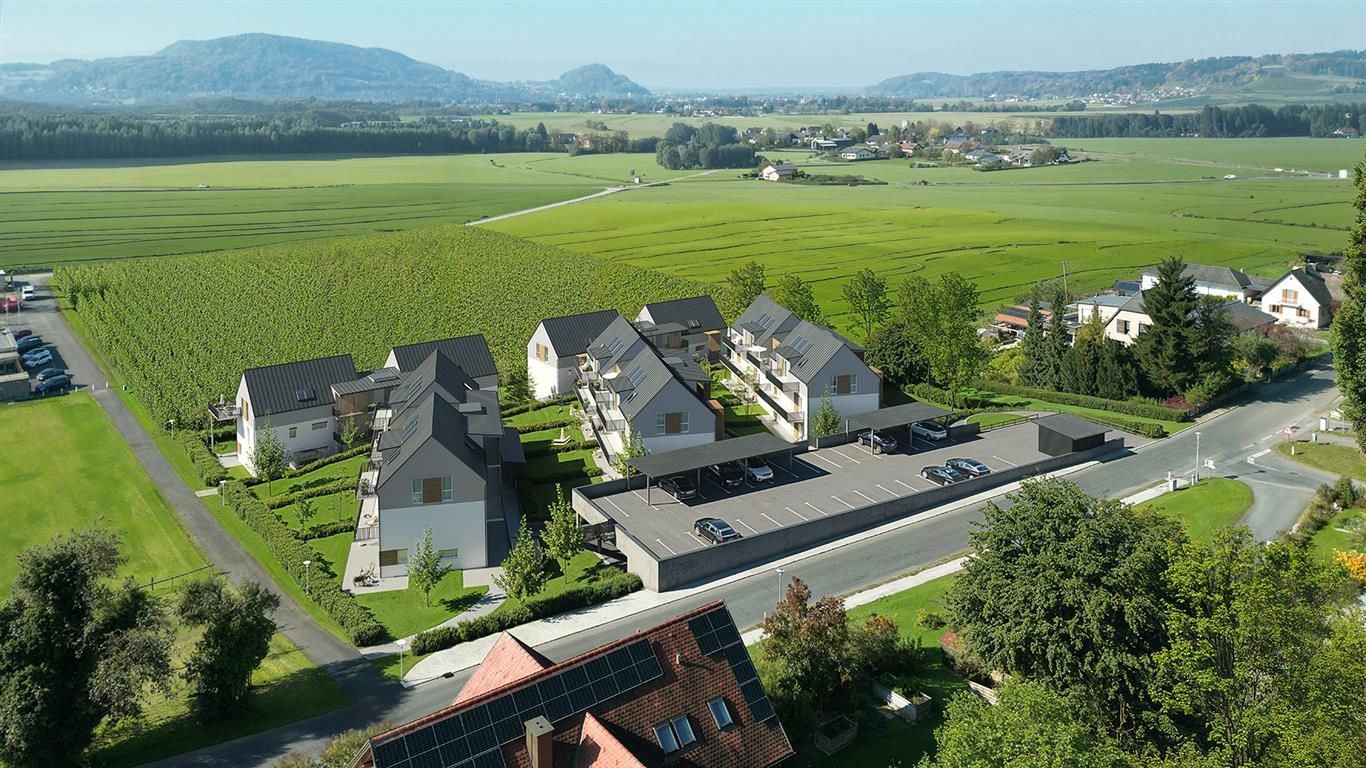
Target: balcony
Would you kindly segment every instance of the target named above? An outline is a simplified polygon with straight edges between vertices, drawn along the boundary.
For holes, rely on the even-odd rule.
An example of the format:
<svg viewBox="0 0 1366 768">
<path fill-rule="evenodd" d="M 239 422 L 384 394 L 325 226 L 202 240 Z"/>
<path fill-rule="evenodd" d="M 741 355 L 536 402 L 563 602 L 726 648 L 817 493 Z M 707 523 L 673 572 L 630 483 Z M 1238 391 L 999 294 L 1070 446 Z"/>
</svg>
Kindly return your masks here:
<svg viewBox="0 0 1366 768">
<path fill-rule="evenodd" d="M 799 390 L 800 385 L 800 381 L 790 374 L 785 375 L 780 377 L 770 370 L 765 367 L 764 372 L 765 378 L 777 389 L 784 392 L 795 392 Z"/>
<path fill-rule="evenodd" d="M 789 398 L 778 398 L 760 388 L 754 391 L 758 398 L 769 406 L 775 413 L 780 414 L 788 421 L 800 421 L 800 418 L 793 418 L 793 414 L 801 415 L 800 411 L 796 410 L 797 406 L 793 405 Z"/>
</svg>

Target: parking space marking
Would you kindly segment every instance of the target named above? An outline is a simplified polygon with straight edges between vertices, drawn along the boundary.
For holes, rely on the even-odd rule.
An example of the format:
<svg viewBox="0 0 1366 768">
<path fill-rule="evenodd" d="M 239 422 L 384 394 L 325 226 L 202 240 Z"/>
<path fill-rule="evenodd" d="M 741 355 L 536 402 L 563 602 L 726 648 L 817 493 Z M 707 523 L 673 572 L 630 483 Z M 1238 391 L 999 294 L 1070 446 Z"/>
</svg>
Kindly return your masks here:
<svg viewBox="0 0 1366 768">
<path fill-rule="evenodd" d="M 871 503 L 877 503 L 876 500 L 857 490 L 854 490 L 853 493 L 857 494 Z"/>
<path fill-rule="evenodd" d="M 788 469 L 786 469 L 776 464 L 771 464 L 772 467 L 792 477 L 797 477 L 797 475 Z"/>
<path fill-rule="evenodd" d="M 1015 463 L 997 456 L 993 455 L 992 458 L 1014 467 L 1018 467 L 1019 465 Z"/>
<path fill-rule="evenodd" d="M 613 501 L 608 497 L 604 497 L 604 500 L 608 503 L 622 515 L 629 518 L 630 514 L 626 512 Z"/>
<path fill-rule="evenodd" d="M 901 495 L 893 491 L 880 484 L 878 484 L 875 486 L 895 497 L 899 498 Z"/>
<path fill-rule="evenodd" d="M 856 508 L 852 505 L 835 496 L 832 495 L 831 498 L 836 501 L 840 503 L 845 505 L 848 509 L 852 509 Z"/>
<path fill-rule="evenodd" d="M 813 504 L 809 502 L 804 502 L 807 506 L 814 510 L 823 516 L 828 515 L 823 510 Z"/>
<path fill-rule="evenodd" d="M 895 482 L 913 491 L 920 490 L 915 487 L 899 479 L 895 481 Z"/>
<path fill-rule="evenodd" d="M 677 552 L 671 548 L 660 539 L 656 538 L 655 541 L 661 546 L 668 551 L 673 555 L 677 555 Z"/>
<path fill-rule="evenodd" d="M 818 458 L 834 467 L 838 469 L 843 466 L 827 458 L 818 452 L 814 452 L 816 453 L 809 454 L 813 457 Z"/>
<path fill-rule="evenodd" d="M 786 511 L 790 512 L 804 521 L 810 520 L 806 517 L 797 512 L 790 507 L 785 507 Z"/>
<path fill-rule="evenodd" d="M 831 451 L 836 454 L 840 456 L 846 460 L 856 464 L 862 463 L 860 461 L 851 457 L 847 455 L 841 451 L 832 448 Z"/>
<path fill-rule="evenodd" d="M 745 528 L 753 534 L 758 535 L 759 532 L 754 529 L 742 520 L 737 519 L 737 523 Z"/>
<path fill-rule="evenodd" d="M 701 545 L 705 547 L 707 544 L 707 542 L 699 537 L 695 534 L 689 531 L 689 536 L 695 540 Z"/>
<path fill-rule="evenodd" d="M 761 511 L 760 515 L 775 525 L 776 527 L 781 528 L 782 524 L 775 520 L 766 513 L 762 512 Z"/>
</svg>

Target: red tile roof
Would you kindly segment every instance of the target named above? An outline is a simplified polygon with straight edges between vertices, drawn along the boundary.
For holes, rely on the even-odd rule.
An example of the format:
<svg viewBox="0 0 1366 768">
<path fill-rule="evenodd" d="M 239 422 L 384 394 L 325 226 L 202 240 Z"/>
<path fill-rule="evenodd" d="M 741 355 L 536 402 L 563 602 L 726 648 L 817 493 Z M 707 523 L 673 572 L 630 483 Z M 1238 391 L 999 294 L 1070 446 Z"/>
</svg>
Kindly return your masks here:
<svg viewBox="0 0 1366 768">
<path fill-rule="evenodd" d="M 585 715 L 581 729 L 576 758 L 575 768 L 646 768 L 646 766 L 617 739 L 598 718 L 589 713 Z"/>
<path fill-rule="evenodd" d="M 548 661 L 508 632 L 503 632 L 452 703 L 457 705 L 475 698 L 485 693 L 519 681 L 552 665 Z"/>
</svg>

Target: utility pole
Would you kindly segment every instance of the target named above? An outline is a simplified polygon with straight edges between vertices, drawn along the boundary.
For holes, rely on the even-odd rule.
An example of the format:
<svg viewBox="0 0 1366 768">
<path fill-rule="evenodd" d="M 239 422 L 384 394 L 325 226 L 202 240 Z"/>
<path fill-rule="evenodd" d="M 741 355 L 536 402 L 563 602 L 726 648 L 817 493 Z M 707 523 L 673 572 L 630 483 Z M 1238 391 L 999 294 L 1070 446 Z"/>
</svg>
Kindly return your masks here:
<svg viewBox="0 0 1366 768">
<path fill-rule="evenodd" d="M 1067 274 L 1066 269 L 1067 261 L 1062 259 L 1062 271 L 1063 289 L 1065 294 L 1067 291 Z M 1056 307 L 1054 311 L 1057 311 Z"/>
<path fill-rule="evenodd" d="M 1195 444 L 1195 465 L 1193 477 L 1193 485 L 1199 481 L 1200 469 L 1200 439 L 1201 433 L 1195 430 L 1194 434 L 1196 439 Z"/>
</svg>

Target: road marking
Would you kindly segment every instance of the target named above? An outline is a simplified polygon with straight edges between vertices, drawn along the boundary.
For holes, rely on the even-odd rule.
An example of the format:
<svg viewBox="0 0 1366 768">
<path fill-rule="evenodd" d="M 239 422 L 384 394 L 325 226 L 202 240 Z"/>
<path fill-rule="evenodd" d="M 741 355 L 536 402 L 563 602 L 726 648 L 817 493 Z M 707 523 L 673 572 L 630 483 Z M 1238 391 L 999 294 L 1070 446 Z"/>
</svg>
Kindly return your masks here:
<svg viewBox="0 0 1366 768">
<path fill-rule="evenodd" d="M 820 459 L 837 468 L 841 468 L 843 466 L 827 458 L 819 453 L 812 453 L 811 456 Z"/>
<path fill-rule="evenodd" d="M 1263 438 L 1258 441 L 1259 443 L 1263 443 L 1268 440 L 1276 438 L 1278 435 L 1278 433 L 1273 433 Z"/>
<path fill-rule="evenodd" d="M 1271 449 L 1264 449 L 1249 456 L 1245 459 L 1248 464 L 1255 464 L 1255 460 L 1271 452 Z"/>
<path fill-rule="evenodd" d="M 737 519 L 736 523 L 744 527 L 752 533 L 758 536 L 758 532 L 742 520 Z"/>
<path fill-rule="evenodd" d="M 840 456 L 846 460 L 856 464 L 862 463 L 859 460 L 855 459 L 836 449 L 831 448 L 831 451 L 836 454 Z"/>
<path fill-rule="evenodd" d="M 707 542 L 699 537 L 695 534 L 689 531 L 689 536 L 691 537 L 704 547 L 707 545 Z"/>
<path fill-rule="evenodd" d="M 823 516 L 828 515 L 823 510 L 813 504 L 809 502 L 804 502 L 807 506 L 814 510 Z"/>
<path fill-rule="evenodd" d="M 810 519 L 806 517 L 797 512 L 790 507 L 785 507 L 786 511 L 790 512 L 804 521 Z"/>
<path fill-rule="evenodd" d="M 671 548 L 660 539 L 657 538 L 656 541 L 661 546 L 668 551 L 673 555 L 677 555 L 677 552 Z"/>
<path fill-rule="evenodd" d="M 1243 447 L 1243 449 L 1256 447 L 1257 443 L 1255 441 L 1254 443 L 1250 443 Z"/>
<path fill-rule="evenodd" d="M 868 501 L 872 503 L 877 503 L 876 500 L 857 490 L 854 490 L 853 493 L 857 494 Z"/>
<path fill-rule="evenodd" d="M 788 475 L 795 478 L 797 475 L 789 470 L 782 467 L 776 464 L 771 464 L 770 466 L 775 469 L 779 470 Z"/>
<path fill-rule="evenodd" d="M 1009 465 L 1013 467 L 1018 467 L 1019 465 L 1015 463 L 997 456 L 993 455 L 992 458 Z"/>
<path fill-rule="evenodd" d="M 626 517 L 630 517 L 629 513 L 626 512 L 613 501 L 609 498 L 605 498 L 604 500 L 620 513 Z"/>
<path fill-rule="evenodd" d="M 768 520 L 776 526 L 780 528 L 782 527 L 782 524 L 775 520 L 766 513 L 760 512 L 761 516 Z"/>
<path fill-rule="evenodd" d="M 875 486 L 895 497 L 899 498 L 901 495 L 893 491 L 880 484 L 878 484 Z"/>
<path fill-rule="evenodd" d="M 920 490 L 915 487 L 899 479 L 895 481 L 895 482 L 913 491 Z"/>
<path fill-rule="evenodd" d="M 830 498 L 840 503 L 845 505 L 848 509 L 852 509 L 856 508 L 852 505 L 833 495 Z"/>
</svg>

